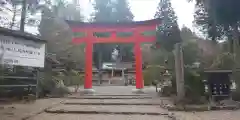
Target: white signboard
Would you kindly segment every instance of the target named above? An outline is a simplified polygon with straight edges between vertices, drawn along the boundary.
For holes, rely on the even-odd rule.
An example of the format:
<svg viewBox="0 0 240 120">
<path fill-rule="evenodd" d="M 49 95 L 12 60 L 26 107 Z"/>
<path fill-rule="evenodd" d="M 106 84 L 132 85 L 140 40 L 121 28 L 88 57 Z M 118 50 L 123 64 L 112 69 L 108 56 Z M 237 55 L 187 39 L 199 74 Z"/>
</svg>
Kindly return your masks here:
<svg viewBox="0 0 240 120">
<path fill-rule="evenodd" d="M 30 40 L 26 40 L 22 38 L 18 38 L 9 36 L 0 35 L 0 59 L 2 56 L 1 63 L 1 64 L 5 64 L 22 66 L 37 67 L 44 67 L 45 53 L 45 43 L 43 42 L 38 42 Z"/>
</svg>

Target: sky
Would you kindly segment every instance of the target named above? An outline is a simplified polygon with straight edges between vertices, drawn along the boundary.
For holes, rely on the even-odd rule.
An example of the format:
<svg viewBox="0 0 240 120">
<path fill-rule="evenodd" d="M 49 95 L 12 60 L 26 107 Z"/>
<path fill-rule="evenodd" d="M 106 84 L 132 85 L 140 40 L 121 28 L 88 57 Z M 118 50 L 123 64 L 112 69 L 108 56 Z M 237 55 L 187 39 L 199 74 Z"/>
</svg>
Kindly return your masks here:
<svg viewBox="0 0 240 120">
<path fill-rule="evenodd" d="M 135 17 L 134 19 L 135 21 L 139 21 L 153 19 L 155 13 L 159 2 L 161 0 L 129 0 L 129 5 L 130 3 L 131 10 Z M 171 0 L 172 4 L 172 6 L 174 9 L 178 17 L 178 21 L 180 28 L 184 25 L 188 27 L 193 30 L 194 30 L 194 28 L 192 22 L 194 19 L 193 12 L 194 14 L 194 3 L 190 3 L 186 1 L 188 0 Z M 91 2 L 90 4 L 89 0 L 79 0 L 81 7 L 85 16 L 89 16 L 93 10 L 92 7 Z"/>
<path fill-rule="evenodd" d="M 131 10 L 134 15 L 134 19 L 135 21 L 139 21 L 153 19 L 159 2 L 161 0 L 128 0 Z M 198 33 L 198 31 L 195 27 L 194 28 L 192 23 L 194 19 L 193 13 L 194 15 L 194 3 L 190 3 L 186 1 L 188 0 L 171 0 L 172 4 L 172 8 L 173 7 L 178 18 L 178 22 L 180 29 L 183 25 L 191 29 L 193 32 Z M 94 0 L 78 0 L 81 8 L 86 19 L 87 20 L 92 12 L 93 12 L 92 3 L 88 2 Z M 27 31 L 37 35 L 38 31 L 36 27 L 31 27 L 27 26 L 26 28 L 26 32 Z M 70 0 L 68 1 L 72 1 L 74 0 Z"/>
</svg>

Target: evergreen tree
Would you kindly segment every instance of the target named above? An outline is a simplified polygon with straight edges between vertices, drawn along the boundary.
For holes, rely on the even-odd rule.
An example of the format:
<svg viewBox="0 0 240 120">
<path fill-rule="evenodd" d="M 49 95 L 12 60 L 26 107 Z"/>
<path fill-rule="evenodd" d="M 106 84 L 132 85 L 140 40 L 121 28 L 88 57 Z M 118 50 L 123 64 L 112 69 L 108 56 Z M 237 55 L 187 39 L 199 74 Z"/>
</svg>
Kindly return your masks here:
<svg viewBox="0 0 240 120">
<path fill-rule="evenodd" d="M 118 22 L 121 21 L 119 22 L 127 21 L 125 22 L 132 21 L 134 17 L 130 9 L 130 8 L 129 4 L 127 0 L 118 0 L 114 2 L 113 3 L 113 19 L 116 19 L 114 20 Z M 119 57 L 121 60 L 122 61 L 128 62 L 133 60 L 133 58 L 134 60 L 132 51 L 133 45 L 134 44 L 118 44 L 120 51 L 120 57 Z"/>
<path fill-rule="evenodd" d="M 2 27 L 9 28 L 10 24 L 11 24 L 10 21 L 11 16 L 10 13 L 12 12 L 11 7 L 8 6 L 11 6 L 9 2 L 5 1 L 0 1 L 0 26 Z"/>
<path fill-rule="evenodd" d="M 110 0 L 95 0 L 94 7 L 95 11 L 92 15 L 92 22 L 113 22 L 132 21 L 133 19 L 133 15 L 130 10 L 127 0 L 114 0 L 116 1 Z M 95 44 L 94 47 L 94 62 L 96 66 L 97 67 L 98 67 L 102 66 L 102 62 L 105 61 L 111 61 L 111 56 L 112 50 L 119 44 L 111 44 L 107 43 L 105 44 Z M 129 45 L 120 45 L 120 54 L 122 57 L 120 58 L 123 58 L 123 56 L 132 56 L 131 52 L 131 48 L 133 48 Z"/>
<path fill-rule="evenodd" d="M 163 21 L 162 22 L 158 27 L 157 34 L 157 44 L 160 44 L 162 48 L 166 49 L 168 51 L 172 51 L 174 47 L 174 44 L 181 41 L 180 32 L 177 22 L 177 16 L 176 16 L 174 11 L 171 5 L 171 4 L 170 0 L 160 0 L 157 10 L 156 15 L 155 13 L 155 18 L 159 18 Z"/>
<path fill-rule="evenodd" d="M 115 19 L 115 21 L 132 21 L 134 17 L 130 9 L 129 4 L 127 0 L 118 0 L 115 2 L 113 2 L 113 9 L 112 13 L 113 15 L 113 19 Z"/>
<path fill-rule="evenodd" d="M 194 21 L 197 26 L 198 24 L 198 28 L 200 28 L 200 31 L 207 35 L 207 37 L 213 41 L 218 41 L 216 40 L 222 39 L 223 36 L 227 34 L 226 33 L 224 30 L 223 26 L 220 26 L 222 25 L 216 23 L 214 15 L 212 13 L 208 13 L 206 9 L 202 3 L 200 3 L 196 5 L 195 10 L 196 8 L 195 12 L 195 16 L 194 14 L 195 19 Z"/>
<path fill-rule="evenodd" d="M 109 22 L 113 20 L 111 18 L 112 14 L 112 5 L 111 0 L 95 0 L 95 3 L 93 5 L 95 11 L 94 12 L 92 15 L 92 17 L 91 21 L 94 22 Z"/>
<path fill-rule="evenodd" d="M 190 30 L 192 29 L 187 28 L 189 27 L 183 26 L 181 29 L 181 37 L 183 41 L 191 41 L 195 39 L 196 37 L 196 35 Z"/>
<path fill-rule="evenodd" d="M 240 75 L 237 71 L 236 69 L 240 66 L 240 62 L 239 43 L 239 29 L 240 23 L 239 25 L 240 19 L 240 10 L 239 6 L 240 2 L 239 0 L 206 0 L 208 1 L 202 0 L 197 0 L 197 6 L 200 6 L 200 4 L 205 11 L 205 12 L 208 16 L 204 19 L 207 25 L 212 26 L 211 28 L 210 26 L 210 30 L 217 31 L 217 29 L 215 28 L 219 27 L 223 29 L 222 31 L 226 34 L 220 34 L 223 36 L 227 36 L 230 41 L 228 43 L 232 45 L 228 45 L 233 47 L 233 51 L 235 55 L 234 59 L 235 63 L 234 68 L 234 79 L 236 80 L 237 86 L 237 91 L 239 95 L 240 93 L 240 80 L 239 82 Z M 213 33 L 208 33 L 208 35 L 212 35 L 211 34 L 215 35 L 217 32 L 211 32 Z M 214 22 L 212 22 L 208 20 L 212 20 Z"/>
<path fill-rule="evenodd" d="M 52 3 L 42 8 L 41 20 L 40 24 L 38 28 L 40 34 L 42 38 L 48 41 L 47 44 L 47 49 L 49 53 L 53 53 L 57 55 L 59 57 L 66 57 L 70 56 L 69 60 L 76 61 L 80 64 L 84 64 L 84 52 L 83 47 L 81 47 L 77 45 L 72 45 L 71 40 L 72 36 L 71 31 L 68 30 L 68 26 L 65 22 L 64 20 L 67 20 L 82 21 L 82 18 L 80 9 L 77 4 L 73 3 L 67 3 L 66 0 L 57 0 Z"/>
</svg>

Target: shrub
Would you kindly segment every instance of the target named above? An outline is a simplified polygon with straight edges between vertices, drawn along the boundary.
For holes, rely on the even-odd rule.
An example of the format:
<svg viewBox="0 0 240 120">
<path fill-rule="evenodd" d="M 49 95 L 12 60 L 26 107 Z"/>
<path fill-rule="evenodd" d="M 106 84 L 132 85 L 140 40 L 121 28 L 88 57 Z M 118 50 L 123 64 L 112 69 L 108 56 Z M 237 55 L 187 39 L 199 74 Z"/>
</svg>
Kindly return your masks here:
<svg viewBox="0 0 240 120">
<path fill-rule="evenodd" d="M 55 82 L 56 80 L 56 84 L 55 87 L 51 89 L 51 95 L 54 96 L 59 97 L 63 97 L 65 95 L 70 93 L 70 90 L 65 86 L 64 81 L 62 78 L 62 74 L 58 74 L 60 75 L 54 76 L 52 77 Z"/>
<path fill-rule="evenodd" d="M 204 85 L 202 81 L 203 80 L 202 71 L 186 68 L 184 72 L 185 89 L 185 97 L 189 104 L 193 103 L 195 104 L 202 103 L 202 96 L 204 96 Z M 175 74 L 172 78 L 172 94 L 177 94 L 176 79 Z"/>
<path fill-rule="evenodd" d="M 68 88 L 64 86 L 58 86 L 54 88 L 51 90 L 51 95 L 55 97 L 65 97 L 63 96 L 70 93 L 70 92 Z"/>
<path fill-rule="evenodd" d="M 215 69 L 223 69 L 228 70 L 233 68 L 235 64 L 233 63 L 235 63 L 234 60 L 234 55 L 232 53 L 224 52 L 226 53 L 222 53 L 217 56 L 213 61 L 212 66 L 211 64 L 210 68 Z"/>
<path fill-rule="evenodd" d="M 204 94 L 204 86 L 203 81 L 202 83 L 203 77 L 201 75 L 202 72 L 201 71 L 197 71 L 190 69 L 185 69 L 185 75 L 184 73 L 185 77 L 184 76 L 185 80 L 185 88 L 186 98 L 190 99 L 193 103 L 199 103 L 199 101 Z"/>
<path fill-rule="evenodd" d="M 69 70 L 65 76 L 64 75 L 62 79 L 64 80 L 64 84 L 67 86 L 76 86 L 77 85 L 78 86 L 83 84 L 84 79 L 84 75 L 79 74 L 78 71 L 72 70 L 70 72 Z"/>
<path fill-rule="evenodd" d="M 144 85 L 147 85 L 145 86 L 150 85 L 151 85 L 154 80 L 156 80 L 160 81 L 161 79 L 161 74 L 160 74 L 163 70 L 163 68 L 156 66 L 152 66 L 154 67 L 149 67 L 144 70 L 143 75 L 144 81 Z"/>
</svg>

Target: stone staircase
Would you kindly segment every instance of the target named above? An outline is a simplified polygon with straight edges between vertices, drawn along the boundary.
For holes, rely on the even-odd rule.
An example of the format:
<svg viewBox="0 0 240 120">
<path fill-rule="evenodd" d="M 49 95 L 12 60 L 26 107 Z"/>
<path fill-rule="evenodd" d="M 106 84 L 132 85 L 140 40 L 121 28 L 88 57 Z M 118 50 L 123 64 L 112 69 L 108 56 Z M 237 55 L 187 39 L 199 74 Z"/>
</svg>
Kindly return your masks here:
<svg viewBox="0 0 240 120">
<path fill-rule="evenodd" d="M 100 86 L 124 86 L 125 85 L 125 81 L 123 80 L 111 80 L 103 79 L 102 81 L 102 85 L 101 83 Z M 98 82 L 98 80 L 93 80 L 93 85 L 97 85 L 95 86 L 99 85 L 99 80 Z"/>
<path fill-rule="evenodd" d="M 148 94 L 134 94 L 132 93 L 126 94 L 121 93 L 111 94 L 111 92 L 106 93 L 98 93 L 94 95 L 81 95 L 77 94 L 69 96 L 65 98 L 66 100 L 60 104 L 56 106 L 46 109 L 44 114 L 39 115 L 38 119 L 33 120 L 45 120 L 44 117 L 45 117 L 49 120 L 56 120 L 54 119 L 63 120 L 75 120 L 79 119 L 86 120 L 175 120 L 175 117 L 166 110 L 160 107 L 161 100 L 154 97 Z M 118 87 L 122 89 L 124 87 Z M 117 90 L 120 91 L 122 90 Z"/>
</svg>

